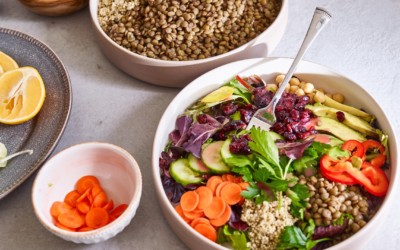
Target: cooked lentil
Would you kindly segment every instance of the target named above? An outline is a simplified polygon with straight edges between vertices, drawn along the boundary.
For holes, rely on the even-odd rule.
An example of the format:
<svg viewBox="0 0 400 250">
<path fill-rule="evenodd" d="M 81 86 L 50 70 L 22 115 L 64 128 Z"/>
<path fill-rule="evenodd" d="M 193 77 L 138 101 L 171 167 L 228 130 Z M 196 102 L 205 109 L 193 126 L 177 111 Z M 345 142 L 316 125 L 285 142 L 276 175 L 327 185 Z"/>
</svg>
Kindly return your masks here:
<svg viewBox="0 0 400 250">
<path fill-rule="evenodd" d="M 341 217 L 343 213 L 347 213 L 353 216 L 353 219 L 349 219 L 349 226 L 339 239 L 334 239 L 334 242 L 339 242 L 349 237 L 363 227 L 372 216 L 373 212 L 368 209 L 367 197 L 362 194 L 358 186 L 349 186 L 340 183 L 332 182 L 322 177 L 312 176 L 308 178 L 301 176 L 299 178 L 299 183 L 307 185 L 310 191 L 310 198 L 306 201 L 308 202 L 306 210 L 304 214 L 305 219 L 313 218 L 316 225 L 319 226 L 326 226 L 333 225 L 334 222 Z"/>
<path fill-rule="evenodd" d="M 254 38 L 270 26 L 277 16 L 282 4 L 282 0 L 211 0 L 203 1 L 197 0 L 191 1 L 185 0 L 100 0 L 98 10 L 99 24 L 108 36 L 118 44 L 138 54 L 152 58 L 180 61 L 201 59 L 222 54 L 241 46 Z"/>
</svg>

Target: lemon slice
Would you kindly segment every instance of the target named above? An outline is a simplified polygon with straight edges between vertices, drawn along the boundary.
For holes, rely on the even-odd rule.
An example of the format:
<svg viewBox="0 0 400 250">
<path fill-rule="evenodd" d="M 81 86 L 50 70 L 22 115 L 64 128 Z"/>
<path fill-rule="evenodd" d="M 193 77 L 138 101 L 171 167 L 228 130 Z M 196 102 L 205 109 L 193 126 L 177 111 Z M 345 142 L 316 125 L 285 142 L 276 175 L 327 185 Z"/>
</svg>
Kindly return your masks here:
<svg viewBox="0 0 400 250">
<path fill-rule="evenodd" d="M 17 63 L 9 56 L 1 51 L 0 52 L 0 75 L 4 72 L 9 71 L 15 69 L 16 69 L 19 67 Z"/>
<path fill-rule="evenodd" d="M 227 86 L 224 86 L 212 92 L 206 96 L 202 99 L 201 98 L 201 102 L 205 103 L 209 103 L 218 102 L 226 99 L 230 97 L 234 93 L 235 89 L 231 87 Z"/>
<path fill-rule="evenodd" d="M 44 83 L 38 71 L 32 67 L 22 67 L 14 70 L 7 71 L 0 76 L 0 123 L 9 124 L 20 124 L 33 118 L 40 110 L 44 101 L 46 93 Z"/>
</svg>

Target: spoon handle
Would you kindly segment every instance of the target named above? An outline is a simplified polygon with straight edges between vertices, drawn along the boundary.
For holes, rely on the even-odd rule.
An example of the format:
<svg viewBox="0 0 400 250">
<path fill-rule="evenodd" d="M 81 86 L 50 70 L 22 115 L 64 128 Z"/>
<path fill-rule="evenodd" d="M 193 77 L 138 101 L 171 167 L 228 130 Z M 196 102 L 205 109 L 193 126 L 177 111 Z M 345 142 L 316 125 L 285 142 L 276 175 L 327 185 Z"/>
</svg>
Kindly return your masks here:
<svg viewBox="0 0 400 250">
<path fill-rule="evenodd" d="M 297 54 L 292 63 L 292 64 L 279 88 L 274 96 L 273 100 L 270 102 L 274 102 L 274 107 L 279 100 L 286 86 L 293 75 L 294 71 L 295 71 L 300 60 L 301 60 L 308 49 L 320 32 L 326 25 L 330 21 L 332 17 L 327 11 L 319 7 L 317 7 L 315 11 L 311 22 L 305 37 L 301 46 Z"/>
</svg>

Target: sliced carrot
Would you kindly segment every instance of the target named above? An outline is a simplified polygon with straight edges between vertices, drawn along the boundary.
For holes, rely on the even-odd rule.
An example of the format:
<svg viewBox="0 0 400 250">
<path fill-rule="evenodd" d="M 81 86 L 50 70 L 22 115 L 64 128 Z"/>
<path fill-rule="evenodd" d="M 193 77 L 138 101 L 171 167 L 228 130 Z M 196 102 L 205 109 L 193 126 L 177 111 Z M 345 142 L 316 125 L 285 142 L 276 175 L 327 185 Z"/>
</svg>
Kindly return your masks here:
<svg viewBox="0 0 400 250">
<path fill-rule="evenodd" d="M 205 186 L 200 186 L 194 191 L 198 194 L 199 198 L 199 201 L 197 207 L 199 209 L 203 209 L 207 207 L 211 202 L 213 197 L 213 193 L 211 189 Z"/>
<path fill-rule="evenodd" d="M 128 205 L 126 204 L 121 204 L 116 207 L 110 212 L 110 216 L 112 216 L 116 218 L 117 218 L 127 209 Z"/>
<path fill-rule="evenodd" d="M 224 212 L 226 207 L 226 203 L 222 198 L 218 197 L 213 197 L 213 199 L 209 206 L 204 209 L 204 214 L 210 219 L 216 219 L 220 217 L 221 217 Z"/>
<path fill-rule="evenodd" d="M 238 183 L 238 184 L 243 182 L 243 180 L 242 176 L 238 176 L 234 178 L 236 179 L 232 182 Z"/>
<path fill-rule="evenodd" d="M 207 181 L 206 186 L 212 190 L 215 195 L 216 186 L 217 187 L 222 181 L 223 183 L 222 177 L 217 175 L 213 175 L 215 176 L 211 176 Z"/>
<path fill-rule="evenodd" d="M 185 215 L 185 217 L 191 220 L 195 219 L 196 218 L 204 217 L 204 211 L 199 209 L 194 209 L 196 210 L 188 211 L 182 210 L 184 215 Z"/>
<path fill-rule="evenodd" d="M 220 197 L 220 193 L 222 188 L 226 185 L 232 183 L 228 181 L 224 181 L 220 183 L 217 187 L 215 191 L 215 196 Z"/>
<path fill-rule="evenodd" d="M 97 177 L 91 175 L 87 175 L 82 177 L 77 181 L 77 182 L 75 186 L 77 191 L 81 194 L 82 194 L 88 189 L 94 187 L 92 186 L 97 186 L 101 184 L 97 178 Z"/>
<path fill-rule="evenodd" d="M 72 210 L 72 206 L 71 206 L 64 202 L 58 201 L 57 201 L 53 203 L 50 209 L 50 211 L 51 215 L 55 218 L 57 218 L 60 214 L 68 212 L 71 210 Z"/>
<path fill-rule="evenodd" d="M 109 212 L 110 211 L 114 208 L 114 204 L 113 200 L 109 200 L 106 205 L 103 206 L 104 209 Z"/>
<path fill-rule="evenodd" d="M 80 228 L 76 231 L 81 232 L 87 232 L 88 231 L 95 230 L 95 228 L 92 228 L 90 227 L 85 226 Z"/>
<path fill-rule="evenodd" d="M 222 176 L 222 180 L 225 181 L 233 182 L 237 179 L 236 178 L 234 175 L 230 174 L 223 174 Z"/>
<path fill-rule="evenodd" d="M 190 223 L 191 221 L 191 219 L 187 218 L 184 214 L 182 208 L 180 204 L 178 204 L 175 208 L 176 211 L 180 216 L 186 223 Z"/>
<path fill-rule="evenodd" d="M 87 226 L 93 228 L 99 228 L 106 225 L 109 221 L 109 215 L 107 211 L 103 208 L 101 207 L 94 207 L 87 213 L 85 217 L 85 221 Z"/>
<path fill-rule="evenodd" d="M 191 221 L 190 226 L 194 228 L 197 224 L 203 223 L 211 225 L 209 220 L 208 219 L 203 217 L 198 217 L 200 218 L 196 218 Z"/>
<path fill-rule="evenodd" d="M 103 191 L 102 187 L 99 185 L 95 185 L 91 187 L 91 193 L 92 197 L 94 197 L 98 195 L 99 193 Z"/>
<path fill-rule="evenodd" d="M 85 224 L 85 220 L 83 215 L 78 212 L 77 210 L 73 209 L 72 209 L 69 211 L 61 214 L 57 217 L 59 222 L 64 226 L 69 228 L 76 229 L 84 225 Z"/>
<path fill-rule="evenodd" d="M 241 199 L 242 197 L 241 195 L 242 189 L 238 184 L 231 182 L 233 183 L 229 183 L 223 186 L 220 191 L 220 197 L 225 200 L 225 202 L 229 205 L 234 205 L 238 203 Z"/>
<path fill-rule="evenodd" d="M 229 205 L 227 203 L 224 213 L 219 218 L 215 219 L 210 219 L 210 224 L 215 227 L 219 227 L 225 225 L 229 220 L 231 216 L 231 209 Z"/>
<path fill-rule="evenodd" d="M 76 203 L 76 207 L 79 212 L 83 214 L 87 214 L 91 208 L 91 206 L 89 202 L 87 201 L 81 201 Z"/>
<path fill-rule="evenodd" d="M 199 202 L 199 196 L 196 192 L 192 191 L 186 191 L 181 197 L 180 203 L 183 210 L 186 211 L 191 211 L 195 210 Z"/>
<path fill-rule="evenodd" d="M 77 231 L 75 230 L 77 229 L 70 228 L 65 226 L 60 223 L 61 222 L 56 221 L 55 224 L 55 226 L 61 229 L 73 232 Z"/>
<path fill-rule="evenodd" d="M 204 223 L 198 223 L 194 228 L 195 230 L 207 238 L 214 242 L 216 242 L 217 238 L 217 233 L 216 229 L 212 226 Z"/>
<path fill-rule="evenodd" d="M 82 193 L 81 194 L 81 195 L 77 200 L 76 202 L 80 202 L 85 200 L 86 198 L 91 204 L 91 200 L 89 199 L 89 195 L 91 191 L 90 187 L 89 189 L 88 189 Z"/>
<path fill-rule="evenodd" d="M 243 189 L 241 190 L 246 190 L 248 186 L 249 186 L 251 185 L 247 182 L 242 182 L 237 184 Z"/>
<path fill-rule="evenodd" d="M 74 207 L 77 201 L 77 200 L 80 196 L 80 194 L 75 190 L 68 192 L 64 199 L 64 202 Z"/>
<path fill-rule="evenodd" d="M 106 205 L 108 201 L 108 199 L 106 193 L 103 191 L 101 191 L 101 192 L 97 194 L 94 198 L 92 203 L 92 207 L 102 207 Z"/>
</svg>

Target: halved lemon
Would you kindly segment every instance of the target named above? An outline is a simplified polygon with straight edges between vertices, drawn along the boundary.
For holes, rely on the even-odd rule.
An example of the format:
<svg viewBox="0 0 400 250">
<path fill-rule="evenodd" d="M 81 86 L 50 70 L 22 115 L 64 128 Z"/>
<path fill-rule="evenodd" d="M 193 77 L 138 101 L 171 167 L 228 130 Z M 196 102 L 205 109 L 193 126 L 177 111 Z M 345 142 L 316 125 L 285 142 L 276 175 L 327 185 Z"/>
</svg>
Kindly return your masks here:
<svg viewBox="0 0 400 250">
<path fill-rule="evenodd" d="M 8 71 L 15 69 L 16 69 L 19 67 L 17 63 L 15 62 L 13 58 L 12 58 L 6 54 L 4 52 L 0 51 L 0 75 L 5 72 Z"/>
<path fill-rule="evenodd" d="M 201 98 L 201 102 L 205 103 L 209 103 L 222 101 L 228 98 L 234 93 L 235 89 L 231 87 L 227 86 L 224 86 L 210 93 L 202 99 Z"/>
<path fill-rule="evenodd" d="M 35 68 L 31 67 L 22 67 L 14 70 L 7 71 L 0 76 L 0 123 L 9 124 L 19 124 L 27 121 L 33 118 L 40 110 L 44 102 L 46 94 L 45 87 L 41 76 Z"/>
</svg>

